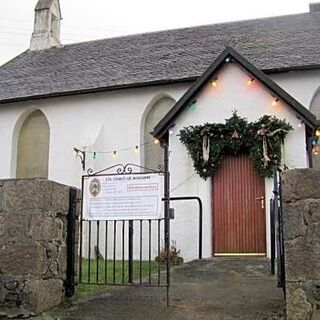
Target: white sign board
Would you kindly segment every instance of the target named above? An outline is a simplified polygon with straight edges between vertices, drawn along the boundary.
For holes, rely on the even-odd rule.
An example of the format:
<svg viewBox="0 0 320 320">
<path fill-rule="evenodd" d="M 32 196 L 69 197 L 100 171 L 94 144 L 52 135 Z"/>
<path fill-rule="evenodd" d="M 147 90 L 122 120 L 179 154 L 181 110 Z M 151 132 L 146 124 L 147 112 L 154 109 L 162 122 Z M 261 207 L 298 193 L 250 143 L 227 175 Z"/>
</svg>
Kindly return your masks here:
<svg viewBox="0 0 320 320">
<path fill-rule="evenodd" d="M 84 177 L 83 194 L 83 220 L 122 220 L 145 219 L 158 219 L 161 215 L 161 205 L 162 175 L 157 173 L 149 174 L 137 174 L 115 175 Z"/>
</svg>

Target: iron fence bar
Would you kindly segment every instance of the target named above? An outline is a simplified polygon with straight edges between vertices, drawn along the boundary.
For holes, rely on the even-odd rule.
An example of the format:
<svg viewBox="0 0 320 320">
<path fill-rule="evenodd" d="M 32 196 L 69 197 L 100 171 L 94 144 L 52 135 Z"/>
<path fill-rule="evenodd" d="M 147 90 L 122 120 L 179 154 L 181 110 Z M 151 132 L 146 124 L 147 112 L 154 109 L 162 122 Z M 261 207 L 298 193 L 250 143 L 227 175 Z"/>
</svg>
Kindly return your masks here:
<svg viewBox="0 0 320 320">
<path fill-rule="evenodd" d="M 279 209 L 278 207 L 279 213 L 279 218 L 280 238 L 280 249 L 281 257 L 280 261 L 281 265 L 281 286 L 283 289 L 285 299 L 286 297 L 286 293 L 285 274 L 285 257 L 284 246 L 283 227 L 283 221 L 282 202 L 282 178 L 280 170 L 279 172 L 279 187 L 278 185 L 279 191 Z"/>
<path fill-rule="evenodd" d="M 169 214 L 170 208 L 170 184 L 169 161 L 169 148 L 168 143 L 164 143 L 166 144 L 163 144 L 164 152 L 164 165 L 165 179 L 164 183 L 165 213 L 165 240 L 166 262 L 166 267 L 167 283 L 166 298 L 167 302 L 167 306 L 169 306 L 169 302 L 170 296 L 169 297 L 170 279 L 170 260 L 169 262 L 170 254 L 170 218 Z"/>
<path fill-rule="evenodd" d="M 113 246 L 114 248 L 113 253 L 113 283 L 115 283 L 115 276 L 116 264 L 115 266 L 116 262 L 116 235 L 117 229 L 116 227 L 117 221 L 114 221 L 114 241 Z"/>
<path fill-rule="evenodd" d="M 90 283 L 90 279 L 91 265 L 91 221 L 89 221 L 89 236 L 88 253 L 88 283 Z"/>
<path fill-rule="evenodd" d="M 122 283 L 124 283 L 124 266 L 125 262 L 124 264 L 125 247 L 125 221 L 122 221 Z"/>
<path fill-rule="evenodd" d="M 96 260 L 96 281 L 98 284 L 99 280 L 99 260 L 100 256 L 99 258 L 100 253 L 99 248 L 99 238 L 100 226 L 100 222 L 98 219 L 97 224 L 97 239 Z"/>
<path fill-rule="evenodd" d="M 281 239 L 281 224 L 280 209 L 278 205 L 277 211 L 278 229 L 278 250 L 279 254 L 278 259 L 278 266 L 279 270 L 278 279 L 278 283 L 279 287 L 283 288 L 282 277 L 282 256 Z"/>
<path fill-rule="evenodd" d="M 279 242 L 280 238 L 279 215 L 279 208 L 278 210 L 279 204 L 279 200 L 278 195 L 279 197 L 278 190 L 278 171 L 276 165 L 273 170 L 274 180 L 273 192 L 274 194 L 274 210 L 276 217 L 276 245 L 277 265 L 277 286 L 281 288 L 281 278 L 280 273 L 281 275 L 281 269 L 280 258 L 281 256 Z"/>
<path fill-rule="evenodd" d="M 143 228 L 142 230 L 143 223 L 141 219 L 140 221 L 140 271 L 139 269 L 140 273 L 140 285 L 142 282 L 142 257 L 143 259 L 142 254 L 142 246 L 143 236 L 142 232 Z"/>
<path fill-rule="evenodd" d="M 199 255 L 198 254 L 199 259 L 202 259 L 202 253 L 203 233 L 203 206 L 201 198 L 196 196 L 183 196 L 179 197 L 170 197 L 169 201 L 176 201 L 191 200 L 195 200 L 198 202 L 199 208 L 199 228 L 198 226 L 199 234 L 199 238 L 198 243 L 199 243 L 198 247 Z M 164 198 L 161 200 L 165 201 L 166 199 Z"/>
<path fill-rule="evenodd" d="M 107 282 L 107 274 L 108 272 L 107 273 L 108 265 L 107 267 L 108 255 L 108 221 L 105 221 L 105 285 Z"/>
<path fill-rule="evenodd" d="M 133 234 L 134 230 L 133 221 L 131 220 L 129 220 L 129 228 L 128 233 L 129 231 L 128 238 L 128 261 L 128 282 L 131 283 L 133 282 Z"/>
<path fill-rule="evenodd" d="M 284 251 L 283 228 L 282 205 L 282 192 L 281 187 L 282 183 L 281 174 L 281 170 L 274 166 L 274 212 L 276 216 L 276 222 L 277 220 L 276 229 L 276 242 L 277 264 L 277 285 L 282 288 L 285 296 L 286 296 L 285 281 L 285 262 Z"/>
<path fill-rule="evenodd" d="M 148 259 L 149 257 L 148 268 L 149 280 L 149 284 L 151 284 L 151 247 L 152 243 L 151 236 L 152 229 L 151 220 L 149 220 L 149 254 Z"/>
<path fill-rule="evenodd" d="M 79 249 L 79 282 L 82 283 L 82 255 L 83 237 L 83 197 L 84 181 L 84 177 L 82 177 L 81 182 L 82 194 L 81 198 L 81 202 L 80 221 L 80 228 L 79 233 L 80 231 Z"/>
<path fill-rule="evenodd" d="M 161 219 L 159 219 L 158 222 L 158 285 L 160 285 L 160 258 L 160 245 L 161 237 L 160 239 L 161 225 Z"/>
<path fill-rule="evenodd" d="M 275 231 L 275 219 L 274 204 L 274 200 L 272 199 L 270 199 L 270 232 L 271 250 L 270 271 L 273 276 L 275 273 Z"/>
</svg>

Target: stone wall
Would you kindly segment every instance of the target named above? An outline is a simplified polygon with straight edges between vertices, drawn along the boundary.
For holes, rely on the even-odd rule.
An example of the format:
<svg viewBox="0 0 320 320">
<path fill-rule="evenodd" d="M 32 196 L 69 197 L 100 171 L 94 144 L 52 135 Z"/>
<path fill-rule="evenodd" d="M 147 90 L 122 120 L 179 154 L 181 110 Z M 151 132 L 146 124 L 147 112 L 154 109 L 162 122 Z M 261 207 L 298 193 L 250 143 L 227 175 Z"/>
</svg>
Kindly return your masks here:
<svg viewBox="0 0 320 320">
<path fill-rule="evenodd" d="M 284 172 L 283 177 L 283 208 L 286 269 L 287 311 L 287 320 L 313 320 L 320 319 L 320 171 L 312 169 L 297 169 Z"/>
<path fill-rule="evenodd" d="M 64 282 L 66 278 L 67 256 L 66 236 L 67 232 L 67 217 L 69 210 L 69 195 L 70 187 L 66 186 L 44 179 L 20 179 L 0 180 L 0 315 L 16 316 L 20 315 L 37 314 L 61 303 L 64 299 Z"/>
</svg>

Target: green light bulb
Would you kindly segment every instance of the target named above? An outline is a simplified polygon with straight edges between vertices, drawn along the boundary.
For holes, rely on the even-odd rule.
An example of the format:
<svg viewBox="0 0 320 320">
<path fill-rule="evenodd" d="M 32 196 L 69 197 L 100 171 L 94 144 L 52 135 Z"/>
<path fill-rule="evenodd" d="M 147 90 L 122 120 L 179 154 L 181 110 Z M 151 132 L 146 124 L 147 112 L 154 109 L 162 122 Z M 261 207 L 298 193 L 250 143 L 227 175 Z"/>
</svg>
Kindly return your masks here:
<svg viewBox="0 0 320 320">
<path fill-rule="evenodd" d="M 197 104 L 196 103 L 192 103 L 190 106 L 190 110 L 193 111 L 195 111 L 197 108 Z"/>
</svg>

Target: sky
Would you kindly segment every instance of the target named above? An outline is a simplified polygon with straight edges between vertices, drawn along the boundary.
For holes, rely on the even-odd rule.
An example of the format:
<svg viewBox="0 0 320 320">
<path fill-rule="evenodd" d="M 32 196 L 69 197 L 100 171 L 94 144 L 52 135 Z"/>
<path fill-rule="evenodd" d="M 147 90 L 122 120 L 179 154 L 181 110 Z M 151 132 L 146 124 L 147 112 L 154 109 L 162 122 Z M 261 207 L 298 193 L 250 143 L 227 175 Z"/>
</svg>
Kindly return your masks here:
<svg viewBox="0 0 320 320">
<path fill-rule="evenodd" d="M 61 40 L 63 44 L 113 37 L 124 35 L 162 30 L 230 21 L 299 13 L 309 12 L 309 0 L 270 0 L 266 1 L 256 0 L 166 0 L 119 0 L 115 1 L 101 0 L 60 0 L 62 15 Z M 28 48 L 33 28 L 34 16 L 34 8 L 38 0 L 0 0 L 0 66 Z"/>
</svg>

